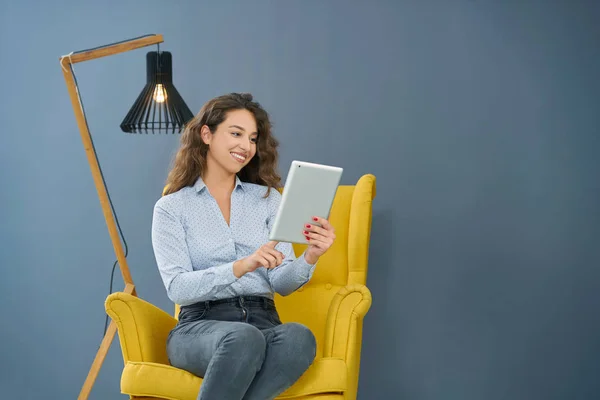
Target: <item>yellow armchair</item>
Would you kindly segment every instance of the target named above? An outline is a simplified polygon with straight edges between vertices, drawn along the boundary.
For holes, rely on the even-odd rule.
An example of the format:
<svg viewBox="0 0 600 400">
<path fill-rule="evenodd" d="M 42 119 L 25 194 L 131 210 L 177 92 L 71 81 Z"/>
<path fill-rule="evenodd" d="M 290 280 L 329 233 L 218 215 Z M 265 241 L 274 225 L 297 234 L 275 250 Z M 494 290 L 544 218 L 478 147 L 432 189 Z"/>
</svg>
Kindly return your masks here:
<svg viewBox="0 0 600 400">
<path fill-rule="evenodd" d="M 317 340 L 317 355 L 314 363 L 296 383 L 277 399 L 295 399 L 342 400 L 355 399 L 357 395 L 362 337 L 362 322 L 371 304 L 371 295 L 366 285 L 372 214 L 372 202 L 376 193 L 375 177 L 369 174 L 361 177 L 355 185 L 343 185 L 338 188 L 329 219 L 336 230 L 337 241 L 320 260 L 310 282 L 289 296 L 276 296 L 275 300 L 282 322 L 298 322 L 310 327 Z M 202 382 L 201 378 L 169 365 L 166 349 L 166 337 L 176 324 L 179 307 L 175 306 L 175 317 L 136 296 L 117 291 L 107 297 L 105 304 L 106 312 L 117 323 L 119 340 L 125 365 L 121 379 L 121 392 L 137 400 L 163 399 L 180 400 L 195 400 Z M 297 255 L 304 251 L 305 245 L 293 245 Z"/>
</svg>

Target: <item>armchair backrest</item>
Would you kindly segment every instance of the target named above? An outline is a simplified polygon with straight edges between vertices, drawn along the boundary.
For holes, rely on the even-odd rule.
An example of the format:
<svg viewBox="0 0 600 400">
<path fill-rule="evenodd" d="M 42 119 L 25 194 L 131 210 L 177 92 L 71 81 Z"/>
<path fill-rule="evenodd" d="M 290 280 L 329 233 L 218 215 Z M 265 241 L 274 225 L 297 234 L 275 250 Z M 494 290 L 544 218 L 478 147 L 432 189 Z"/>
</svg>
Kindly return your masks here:
<svg viewBox="0 0 600 400">
<path fill-rule="evenodd" d="M 367 277 L 369 242 L 371 233 L 372 201 L 375 196 L 375 177 L 371 175 L 363 175 L 355 185 L 345 185 L 339 186 L 332 205 L 329 220 L 335 229 L 336 239 L 333 245 L 320 259 L 314 275 L 307 287 L 330 284 L 337 286 L 343 286 L 358 283 L 362 285 L 366 284 Z M 297 255 L 301 255 L 307 245 L 293 245 Z"/>
<path fill-rule="evenodd" d="M 376 181 L 373 175 L 368 174 L 361 177 L 355 185 L 343 185 L 338 187 L 329 218 L 336 231 L 336 242 L 318 262 L 311 281 L 297 291 L 287 296 L 276 295 L 275 300 L 282 322 L 298 322 L 309 327 L 317 339 L 317 357 L 322 356 L 325 343 L 325 335 L 329 309 L 335 295 L 346 286 L 356 284 L 366 285 L 372 214 L 372 201 L 376 194 Z M 297 256 L 302 254 L 307 245 L 293 245 Z"/>
<path fill-rule="evenodd" d="M 336 230 L 336 240 L 330 249 L 319 261 L 313 277 L 306 287 L 310 287 L 329 284 L 337 286 L 343 286 L 356 283 L 366 285 L 368 262 L 368 253 L 370 237 L 372 213 L 372 201 L 375 196 L 375 177 L 371 175 L 364 175 L 358 181 L 356 185 L 343 185 L 339 186 L 335 196 L 330 215 L 329 220 Z M 300 255 L 305 250 L 306 245 L 293 244 L 296 254 Z"/>
</svg>

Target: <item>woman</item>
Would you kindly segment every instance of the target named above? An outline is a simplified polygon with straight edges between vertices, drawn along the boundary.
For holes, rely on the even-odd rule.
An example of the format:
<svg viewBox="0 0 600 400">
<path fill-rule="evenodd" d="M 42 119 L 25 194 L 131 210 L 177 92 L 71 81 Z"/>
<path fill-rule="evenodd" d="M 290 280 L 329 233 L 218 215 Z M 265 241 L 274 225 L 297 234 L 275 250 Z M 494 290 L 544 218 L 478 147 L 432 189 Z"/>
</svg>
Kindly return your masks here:
<svg viewBox="0 0 600 400">
<path fill-rule="evenodd" d="M 198 399 L 221 400 L 257 400 L 272 399 L 292 385 L 313 362 L 316 350 L 315 338 L 309 329 L 298 323 L 281 323 L 273 301 L 274 292 L 285 296 L 293 292 L 310 280 L 319 257 L 327 251 L 335 239 L 334 230 L 327 220 L 316 216 L 312 219 L 322 227 L 309 224 L 297 228 L 303 231 L 308 243 L 306 251 L 296 259 L 291 244 L 268 242 L 268 235 L 282 196 L 275 188 L 280 184 L 280 176 L 276 173 L 278 141 L 272 136 L 268 113 L 249 95 L 233 93 L 215 98 L 208 102 L 188 124 L 181 137 L 181 144 L 167 180 L 167 190 L 154 209 L 152 236 L 154 251 L 160 273 L 170 299 L 181 306 L 179 321 L 168 337 L 167 352 L 172 365 L 204 378 Z"/>
</svg>

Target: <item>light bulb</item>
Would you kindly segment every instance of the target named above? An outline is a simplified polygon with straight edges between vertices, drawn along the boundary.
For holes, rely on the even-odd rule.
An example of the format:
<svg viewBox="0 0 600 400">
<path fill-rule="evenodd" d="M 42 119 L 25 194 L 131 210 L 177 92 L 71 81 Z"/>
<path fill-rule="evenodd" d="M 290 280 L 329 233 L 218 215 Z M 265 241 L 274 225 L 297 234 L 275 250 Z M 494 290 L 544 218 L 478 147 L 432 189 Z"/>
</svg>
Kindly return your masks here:
<svg viewBox="0 0 600 400">
<path fill-rule="evenodd" d="M 154 91 L 153 97 L 156 102 L 161 103 L 165 102 L 167 98 L 167 94 L 162 84 L 157 84 Z"/>
</svg>

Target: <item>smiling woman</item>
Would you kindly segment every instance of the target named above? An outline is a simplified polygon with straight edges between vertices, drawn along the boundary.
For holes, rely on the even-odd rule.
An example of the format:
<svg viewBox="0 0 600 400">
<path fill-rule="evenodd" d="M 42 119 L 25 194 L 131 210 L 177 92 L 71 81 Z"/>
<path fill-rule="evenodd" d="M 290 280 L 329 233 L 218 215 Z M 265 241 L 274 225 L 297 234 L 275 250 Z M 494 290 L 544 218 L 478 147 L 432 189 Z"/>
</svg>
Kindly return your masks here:
<svg viewBox="0 0 600 400">
<path fill-rule="evenodd" d="M 167 352 L 172 365 L 204 378 L 198 399 L 272 399 L 292 385 L 312 364 L 317 351 L 314 334 L 305 326 L 297 323 L 281 323 L 273 299 L 275 294 L 288 295 L 306 284 L 312 277 L 318 259 L 330 248 L 335 238 L 333 227 L 319 215 L 313 218 L 319 226 L 306 225 L 297 227 L 306 237 L 309 244 L 304 253 L 297 258 L 290 243 L 269 242 L 268 238 L 282 197 L 276 189 L 280 182 L 280 177 L 276 170 L 278 141 L 273 137 L 268 114 L 250 95 L 233 93 L 210 100 L 186 127 L 181 139 L 181 144 L 167 182 L 168 190 L 155 206 L 152 229 L 152 241 L 157 264 L 169 298 L 181 306 L 178 321 L 167 340 Z"/>
<path fill-rule="evenodd" d="M 193 185 L 198 177 L 203 176 L 210 162 L 225 166 L 223 154 L 226 150 L 229 158 L 233 157 L 241 164 L 225 169 L 230 173 L 237 173 L 242 181 L 268 186 L 268 192 L 279 185 L 281 178 L 276 169 L 278 159 L 277 148 L 280 143 L 272 136 L 270 119 L 267 112 L 253 99 L 252 95 L 233 93 L 212 99 L 204 105 L 200 111 L 187 125 L 182 135 L 180 148 L 175 159 L 174 165 L 168 177 L 166 194 L 174 193 L 184 187 Z M 214 151 L 208 152 L 211 143 Z"/>
<path fill-rule="evenodd" d="M 257 141 L 258 133 L 254 116 L 250 111 L 243 109 L 241 110 L 232 110 L 228 112 L 225 121 L 218 126 L 214 133 L 210 129 L 207 125 L 202 126 L 200 133 L 203 143 L 212 150 L 206 153 L 207 169 L 212 170 L 217 169 L 217 164 L 223 172 L 231 174 L 237 174 L 252 160 L 256 153 Z"/>
</svg>

